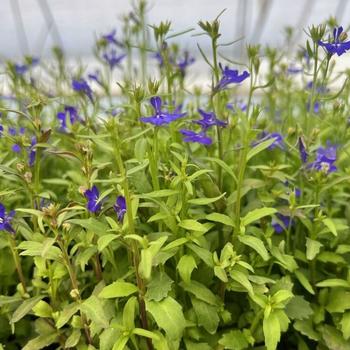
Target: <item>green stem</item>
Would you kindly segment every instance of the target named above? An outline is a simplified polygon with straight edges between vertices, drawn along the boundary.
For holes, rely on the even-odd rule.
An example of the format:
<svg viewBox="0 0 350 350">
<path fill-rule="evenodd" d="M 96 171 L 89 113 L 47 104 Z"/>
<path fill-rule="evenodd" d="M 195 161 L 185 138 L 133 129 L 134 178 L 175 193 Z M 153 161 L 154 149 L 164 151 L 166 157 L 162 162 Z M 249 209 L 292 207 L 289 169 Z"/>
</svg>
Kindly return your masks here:
<svg viewBox="0 0 350 350">
<path fill-rule="evenodd" d="M 20 258 L 16 247 L 16 243 L 14 238 L 12 235 L 12 234 L 7 235 L 9 236 L 10 247 L 13 257 L 15 265 L 19 279 L 23 289 L 24 293 L 27 293 L 26 283 L 20 261 Z"/>
</svg>

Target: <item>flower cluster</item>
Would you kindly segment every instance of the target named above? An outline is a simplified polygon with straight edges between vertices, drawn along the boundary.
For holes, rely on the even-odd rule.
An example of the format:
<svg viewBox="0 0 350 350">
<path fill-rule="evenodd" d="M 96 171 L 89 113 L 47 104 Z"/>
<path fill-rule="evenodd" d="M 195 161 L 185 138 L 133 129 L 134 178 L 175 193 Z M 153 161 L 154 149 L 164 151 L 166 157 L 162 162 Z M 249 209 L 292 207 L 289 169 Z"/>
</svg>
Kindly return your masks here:
<svg viewBox="0 0 350 350">
<path fill-rule="evenodd" d="M 315 161 L 309 164 L 308 163 L 308 168 L 323 172 L 323 173 L 328 174 L 336 171 L 338 169 L 337 168 L 334 164 L 337 158 L 336 155 L 336 146 L 332 145 L 334 146 L 328 144 L 328 147 L 324 148 L 323 147 L 319 147 L 316 152 L 316 157 Z"/>
<path fill-rule="evenodd" d="M 6 214 L 6 210 L 4 205 L 1 202 L 0 204 L 0 231 L 7 231 L 11 233 L 13 233 L 15 232 L 12 226 L 11 227 L 11 222 L 16 212 L 12 211 L 10 213 Z"/>
</svg>

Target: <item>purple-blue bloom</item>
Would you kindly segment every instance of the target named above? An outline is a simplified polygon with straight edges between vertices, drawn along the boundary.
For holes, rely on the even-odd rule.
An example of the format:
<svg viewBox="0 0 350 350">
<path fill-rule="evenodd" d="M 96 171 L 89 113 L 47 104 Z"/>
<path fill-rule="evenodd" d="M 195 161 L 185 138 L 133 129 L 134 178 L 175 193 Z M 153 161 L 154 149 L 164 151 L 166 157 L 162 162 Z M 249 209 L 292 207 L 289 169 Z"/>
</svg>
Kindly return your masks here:
<svg viewBox="0 0 350 350">
<path fill-rule="evenodd" d="M 244 72 L 240 75 L 238 70 L 229 69 L 228 65 L 223 69 L 220 63 L 220 68 L 222 72 L 222 77 L 218 84 L 215 88 L 215 90 L 223 90 L 228 85 L 234 83 L 240 83 L 247 79 L 250 75 L 248 71 L 242 71 Z"/>
<path fill-rule="evenodd" d="M 198 111 L 202 117 L 202 119 L 193 121 L 194 123 L 199 124 L 202 128 L 203 131 L 205 131 L 212 126 L 216 125 L 221 127 L 225 127 L 227 124 L 227 122 L 217 119 L 216 115 L 212 112 L 205 112 L 204 110 L 200 109 L 198 109 Z"/>
<path fill-rule="evenodd" d="M 121 61 L 123 60 L 126 55 L 124 54 L 122 54 L 118 56 L 115 49 L 113 49 L 108 52 L 105 52 L 103 55 L 103 59 L 106 61 L 112 71 L 116 66 L 119 66 Z"/>
<path fill-rule="evenodd" d="M 2 136 L 4 129 L 2 125 L 0 125 L 0 138 Z"/>
<path fill-rule="evenodd" d="M 300 159 L 301 159 L 303 163 L 306 163 L 308 158 L 308 154 L 306 150 L 306 146 L 302 137 L 299 137 L 298 140 L 298 146 L 300 155 Z"/>
<path fill-rule="evenodd" d="M 247 107 L 247 104 L 241 101 L 237 101 L 239 102 L 236 102 L 236 106 L 235 107 L 233 103 L 230 103 L 226 104 L 226 108 L 232 111 L 232 112 L 236 112 L 236 110 L 237 108 L 241 110 L 242 112 L 246 111 Z"/>
<path fill-rule="evenodd" d="M 350 49 L 350 41 L 344 42 L 341 41 L 341 35 L 343 32 L 343 27 L 341 26 L 337 28 L 334 28 L 333 33 L 333 41 L 331 42 L 326 43 L 321 41 L 321 39 L 318 43 L 319 45 L 325 48 L 330 55 L 332 55 L 336 53 L 339 57 L 340 56 Z"/>
<path fill-rule="evenodd" d="M 279 221 L 280 222 L 276 221 L 272 222 L 272 225 L 276 233 L 280 234 L 281 233 L 285 230 L 286 230 L 291 226 L 292 226 L 294 222 L 293 221 L 291 218 L 291 217 L 283 215 L 279 213 L 276 214 L 276 215 Z"/>
<path fill-rule="evenodd" d="M 170 124 L 169 123 L 186 115 L 186 113 L 181 113 L 177 111 L 173 113 L 162 111 L 162 101 L 160 97 L 158 96 L 152 98 L 151 97 L 150 102 L 155 112 L 156 113 L 152 116 L 148 117 L 141 117 L 140 119 L 141 121 L 146 123 L 150 123 L 154 125 L 159 126 L 166 124 Z"/>
<path fill-rule="evenodd" d="M 325 172 L 323 173 L 328 174 L 337 170 L 337 168 L 334 164 L 336 160 L 336 146 L 332 146 L 328 144 L 328 148 L 319 147 L 316 152 L 316 160 L 308 165 L 308 168 L 315 169 L 315 170 Z"/>
<path fill-rule="evenodd" d="M 31 140 L 31 147 L 29 147 L 29 165 L 31 168 L 34 164 L 36 155 L 36 149 L 32 148 L 37 144 L 37 140 L 35 136 L 33 136 Z"/>
<path fill-rule="evenodd" d="M 275 133 L 269 133 L 265 131 L 263 131 L 260 135 L 260 139 L 255 145 L 267 140 L 272 139 L 274 139 L 274 141 L 267 149 L 271 150 L 276 148 L 277 147 L 281 148 L 279 149 L 284 149 L 284 147 L 283 136 L 279 133 L 273 132 Z"/>
<path fill-rule="evenodd" d="M 116 29 L 115 29 L 111 31 L 111 32 L 104 35 L 102 35 L 102 38 L 107 41 L 108 44 L 113 44 L 121 47 L 124 45 L 116 39 Z"/>
<path fill-rule="evenodd" d="M 193 131 L 189 130 L 182 129 L 181 128 L 180 133 L 185 136 L 183 139 L 183 141 L 188 142 L 196 142 L 205 145 L 211 145 L 212 143 L 212 139 L 206 135 L 204 131 L 197 133 Z"/>
<path fill-rule="evenodd" d="M 122 222 L 125 214 L 126 212 L 126 202 L 125 197 L 121 196 L 118 196 L 115 203 L 113 207 L 117 215 L 119 223 L 120 222 Z"/>
<path fill-rule="evenodd" d="M 102 86 L 103 85 L 101 77 L 101 72 L 98 70 L 96 70 L 95 73 L 92 73 L 88 74 L 88 78 L 91 80 L 95 81 L 97 83 Z"/>
<path fill-rule="evenodd" d="M 85 79 L 81 78 L 82 79 L 73 79 L 72 82 L 72 88 L 77 92 L 78 92 L 85 94 L 93 103 L 92 91 L 91 87 L 90 87 Z"/>
<path fill-rule="evenodd" d="M 87 205 L 87 209 L 91 212 L 95 213 L 101 210 L 102 203 L 101 202 L 97 203 L 99 198 L 99 192 L 98 188 L 94 185 L 91 189 L 89 189 L 84 192 L 84 196 L 86 197 L 88 201 Z"/>
<path fill-rule="evenodd" d="M 20 145 L 16 144 L 15 143 L 12 147 L 12 152 L 13 150 L 16 154 L 17 153 L 21 152 L 21 148 Z"/>
<path fill-rule="evenodd" d="M 81 121 L 81 119 L 79 115 L 78 114 L 77 108 L 73 106 L 66 105 L 64 108 L 64 112 L 58 112 L 57 115 L 57 119 L 60 121 L 61 125 L 60 130 L 62 131 L 66 131 L 67 125 L 67 121 L 66 119 L 68 115 L 69 117 L 70 123 L 73 124 L 77 121 Z"/>
<path fill-rule="evenodd" d="M 15 214 L 15 211 L 11 211 L 10 213 L 6 214 L 6 210 L 3 204 L 1 202 L 0 205 L 0 231 L 7 231 L 11 233 L 16 233 L 11 225 L 11 222 Z"/>
<path fill-rule="evenodd" d="M 179 69 L 182 75 L 184 76 L 186 72 L 186 68 L 190 65 L 194 63 L 195 61 L 194 57 L 191 57 L 188 51 L 185 51 L 184 54 L 184 58 L 180 60 L 177 64 L 177 66 Z"/>
</svg>

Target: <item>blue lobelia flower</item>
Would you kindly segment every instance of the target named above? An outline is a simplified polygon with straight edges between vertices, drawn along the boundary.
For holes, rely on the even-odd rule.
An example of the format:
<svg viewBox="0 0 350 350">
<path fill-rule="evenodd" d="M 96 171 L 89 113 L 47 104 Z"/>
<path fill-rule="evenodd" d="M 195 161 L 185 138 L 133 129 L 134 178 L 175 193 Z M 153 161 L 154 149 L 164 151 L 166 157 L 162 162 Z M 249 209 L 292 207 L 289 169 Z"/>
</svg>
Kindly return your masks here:
<svg viewBox="0 0 350 350">
<path fill-rule="evenodd" d="M 326 49 L 329 54 L 332 55 L 336 53 L 339 57 L 340 56 L 350 49 L 350 41 L 345 42 L 340 40 L 346 37 L 344 34 L 341 36 L 343 32 L 343 27 L 341 26 L 337 28 L 334 28 L 333 33 L 333 41 L 331 42 L 326 43 L 321 41 L 322 40 L 318 41 L 318 44 Z"/>
<path fill-rule="evenodd" d="M 308 158 L 308 154 L 306 150 L 306 146 L 304 141 L 302 137 L 299 137 L 298 140 L 298 146 L 299 150 L 300 158 L 303 163 L 306 163 Z"/>
<path fill-rule="evenodd" d="M 34 165 L 36 154 L 36 149 L 32 147 L 34 147 L 37 143 L 37 140 L 35 136 L 33 136 L 31 140 L 31 147 L 29 147 L 29 162 L 28 162 L 30 167 L 32 167 Z"/>
<path fill-rule="evenodd" d="M 229 69 L 228 65 L 223 69 L 220 63 L 220 68 L 222 72 L 222 77 L 218 84 L 215 88 L 216 91 L 222 90 L 227 87 L 227 85 L 234 83 L 240 83 L 247 79 L 250 75 L 248 71 L 243 71 L 243 73 L 239 74 L 238 70 Z"/>
<path fill-rule="evenodd" d="M 4 129 L 4 128 L 1 124 L 0 126 L 0 138 L 2 136 Z"/>
<path fill-rule="evenodd" d="M 28 71 L 29 67 L 28 65 L 24 64 L 15 64 L 14 66 L 16 74 L 21 75 L 25 74 Z"/>
<path fill-rule="evenodd" d="M 88 74 L 88 78 L 93 81 L 94 81 L 98 84 L 102 86 L 103 85 L 101 77 L 101 72 L 99 70 L 95 70 L 95 73 L 92 73 Z"/>
<path fill-rule="evenodd" d="M 177 66 L 183 76 L 185 76 L 186 70 L 187 67 L 195 62 L 195 61 L 194 57 L 191 57 L 188 51 L 185 51 L 184 53 L 184 57 L 179 62 L 178 60 Z"/>
<path fill-rule="evenodd" d="M 113 207 L 117 215 L 119 223 L 120 222 L 122 222 L 125 214 L 126 212 L 126 202 L 125 197 L 121 196 L 118 196 L 115 203 Z"/>
<path fill-rule="evenodd" d="M 57 119 L 60 121 L 61 125 L 60 130 L 62 131 L 66 131 L 67 127 L 67 117 L 68 115 L 71 124 L 73 124 L 78 121 L 81 121 L 81 117 L 78 114 L 77 108 L 73 106 L 66 105 L 64 108 L 64 112 L 58 112 L 57 115 Z"/>
<path fill-rule="evenodd" d="M 87 205 L 87 209 L 91 212 L 95 213 L 101 210 L 102 203 L 101 202 L 97 203 L 99 199 L 99 195 L 100 196 L 98 188 L 94 185 L 91 189 L 89 189 L 84 192 L 84 196 L 86 197 L 88 201 Z"/>
<path fill-rule="evenodd" d="M 183 141 L 188 142 L 196 142 L 205 145 L 211 145 L 212 143 L 212 139 L 206 135 L 204 131 L 197 133 L 193 131 L 189 130 L 182 129 L 181 128 L 180 133 L 185 136 L 183 139 Z"/>
<path fill-rule="evenodd" d="M 205 112 L 204 110 L 200 109 L 198 109 L 198 111 L 202 117 L 202 119 L 193 121 L 194 123 L 199 124 L 202 128 L 203 131 L 205 131 L 212 126 L 216 125 L 222 127 L 223 127 L 227 126 L 227 122 L 217 119 L 216 115 L 212 112 Z"/>
<path fill-rule="evenodd" d="M 103 58 L 109 66 L 112 71 L 116 66 L 119 66 L 121 62 L 125 57 L 127 55 L 123 54 L 122 54 L 118 56 L 115 49 L 111 49 L 111 50 L 107 52 L 107 51 L 103 54 Z"/>
<path fill-rule="evenodd" d="M 111 31 L 111 32 L 101 36 L 108 44 L 114 44 L 114 45 L 122 47 L 124 45 L 116 39 L 116 29 L 115 29 Z"/>
<path fill-rule="evenodd" d="M 15 214 L 15 211 L 11 211 L 10 213 L 6 214 L 6 211 L 4 206 L 1 202 L 0 205 L 0 231 L 7 231 L 11 233 L 16 233 L 11 225 L 11 222 Z"/>
<path fill-rule="evenodd" d="M 266 149 L 272 150 L 276 148 L 284 149 L 284 147 L 283 136 L 279 133 L 273 132 L 275 133 L 269 133 L 265 131 L 263 131 L 260 135 L 260 139 L 258 142 L 254 142 L 253 146 L 254 145 L 256 145 L 262 142 L 270 139 L 274 139 L 274 142 Z"/>
<path fill-rule="evenodd" d="M 21 152 L 21 148 L 20 145 L 16 144 L 15 143 L 12 147 L 12 151 L 16 153 L 17 153 Z"/>
<path fill-rule="evenodd" d="M 93 102 L 92 91 L 91 87 L 90 87 L 85 79 L 81 78 L 79 79 L 73 79 L 72 82 L 72 87 L 74 91 L 85 94 L 90 100 L 92 102 Z"/>
<path fill-rule="evenodd" d="M 308 168 L 318 170 L 316 171 L 321 171 L 327 174 L 334 172 L 338 169 L 337 168 L 334 164 L 336 160 L 336 146 L 332 146 L 328 144 L 328 148 L 319 147 L 316 152 L 316 160 L 308 165 Z"/>
<path fill-rule="evenodd" d="M 173 113 L 162 111 L 162 101 L 160 97 L 158 96 L 152 98 L 151 97 L 150 102 L 155 112 L 156 113 L 152 116 L 148 117 L 141 117 L 140 119 L 141 121 L 146 123 L 150 123 L 154 125 L 159 126 L 166 124 L 168 124 L 173 121 L 178 119 L 186 115 L 186 113 L 180 113 L 178 110 Z"/>
<path fill-rule="evenodd" d="M 288 230 L 288 228 L 294 224 L 293 219 L 292 221 L 291 217 L 277 213 L 276 215 L 278 219 L 278 221 L 273 221 L 272 223 L 273 229 L 274 227 L 275 232 L 279 234 L 286 230 Z"/>
</svg>

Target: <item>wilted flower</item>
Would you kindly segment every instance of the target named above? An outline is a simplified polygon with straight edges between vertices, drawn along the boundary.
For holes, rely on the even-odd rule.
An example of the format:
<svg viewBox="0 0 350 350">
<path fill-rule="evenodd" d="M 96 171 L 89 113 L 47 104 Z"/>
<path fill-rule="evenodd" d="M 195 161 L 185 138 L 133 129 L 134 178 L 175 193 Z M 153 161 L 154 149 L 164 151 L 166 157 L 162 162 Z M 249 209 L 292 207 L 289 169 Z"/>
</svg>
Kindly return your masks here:
<svg viewBox="0 0 350 350">
<path fill-rule="evenodd" d="M 215 88 L 215 90 L 223 90 L 228 85 L 234 83 L 240 83 L 247 79 L 250 75 L 248 71 L 242 71 L 244 72 L 240 75 L 238 70 L 233 70 L 231 69 L 227 66 L 223 69 L 220 63 L 220 68 L 222 72 L 222 77 L 218 84 Z"/>
<path fill-rule="evenodd" d="M 13 233 L 15 232 L 12 226 L 11 225 L 11 220 L 13 219 L 15 212 L 13 211 L 9 212 L 11 213 L 6 214 L 6 210 L 3 204 L 1 202 L 0 204 L 0 231 L 7 231 L 11 233 Z"/>
<path fill-rule="evenodd" d="M 218 126 L 225 127 L 227 124 L 227 122 L 217 119 L 216 115 L 212 112 L 205 112 L 204 110 L 200 109 L 198 109 L 198 111 L 202 117 L 202 119 L 193 121 L 195 123 L 200 125 L 204 131 L 205 131 L 212 126 L 216 125 Z"/>
<path fill-rule="evenodd" d="M 193 131 L 189 130 L 182 129 L 181 128 L 180 133 L 185 136 L 183 139 L 183 141 L 188 142 L 195 142 L 200 143 L 206 145 L 211 145 L 212 143 L 212 139 L 206 135 L 204 131 L 197 133 Z"/>
<path fill-rule="evenodd" d="M 87 208 L 90 212 L 97 212 L 101 210 L 102 203 L 101 202 L 97 203 L 99 199 L 99 195 L 100 196 L 98 188 L 94 185 L 91 189 L 89 189 L 84 192 L 84 196 L 88 199 Z"/>
<path fill-rule="evenodd" d="M 346 33 L 343 33 L 343 27 L 341 26 L 337 28 L 334 28 L 333 33 L 333 41 L 328 43 L 323 42 L 318 40 L 318 44 L 326 49 L 328 53 L 332 55 L 336 53 L 339 57 L 340 56 L 350 49 L 350 41 L 345 42 L 340 40 L 344 40 L 346 37 Z"/>
<path fill-rule="evenodd" d="M 308 168 L 315 169 L 315 170 L 325 172 L 323 173 L 328 174 L 337 170 L 337 168 L 334 164 L 336 160 L 336 146 L 331 146 L 329 144 L 327 148 L 319 147 L 316 152 L 316 160 L 308 165 Z"/>
<path fill-rule="evenodd" d="M 150 123 L 154 125 L 159 126 L 166 124 L 170 124 L 169 123 L 186 115 L 186 113 L 178 113 L 180 112 L 176 111 L 173 113 L 162 111 L 162 102 L 161 97 L 157 96 L 151 98 L 150 102 L 155 112 L 156 113 L 152 116 L 148 117 L 141 117 L 140 119 L 141 121 L 146 123 Z"/>
<path fill-rule="evenodd" d="M 115 203 L 113 207 L 117 215 L 118 219 L 118 221 L 122 222 L 125 214 L 126 212 L 126 202 L 125 197 L 121 196 L 118 196 Z"/>
<path fill-rule="evenodd" d="M 72 82 L 72 88 L 77 92 L 83 93 L 84 94 L 93 102 L 92 92 L 91 87 L 90 87 L 85 79 L 81 78 L 82 79 L 73 79 Z"/>
</svg>

